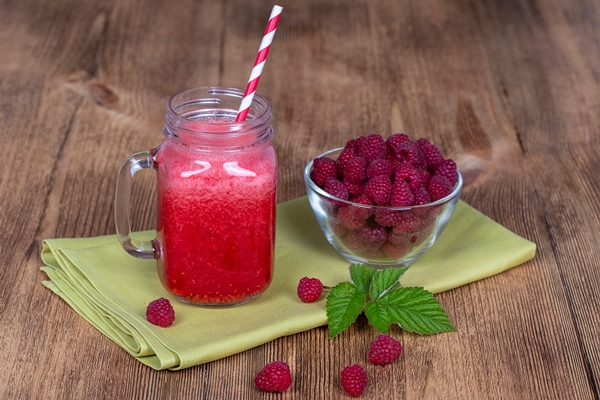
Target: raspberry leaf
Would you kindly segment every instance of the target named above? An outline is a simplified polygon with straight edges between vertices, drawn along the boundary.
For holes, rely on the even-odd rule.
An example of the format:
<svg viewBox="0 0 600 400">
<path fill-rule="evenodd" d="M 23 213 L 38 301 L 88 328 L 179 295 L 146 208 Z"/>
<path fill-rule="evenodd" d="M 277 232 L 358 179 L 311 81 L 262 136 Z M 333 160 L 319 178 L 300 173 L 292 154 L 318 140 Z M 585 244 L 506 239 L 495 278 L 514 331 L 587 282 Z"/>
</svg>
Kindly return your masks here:
<svg viewBox="0 0 600 400">
<path fill-rule="evenodd" d="M 445 311 L 432 293 L 420 287 L 401 287 L 399 279 L 409 268 L 390 268 L 382 270 L 377 270 L 363 264 L 352 264 L 350 268 L 350 275 L 353 282 L 343 282 L 332 288 L 327 298 L 326 304 L 330 337 L 333 338 L 352 324 L 358 316 L 364 310 L 370 324 L 381 333 L 386 333 L 392 323 L 396 323 L 405 330 L 422 334 L 428 334 L 455 331 Z"/>
<path fill-rule="evenodd" d="M 432 293 L 420 287 L 404 287 L 392 290 L 386 293 L 377 301 L 378 306 L 372 314 L 375 315 L 375 321 L 379 326 L 373 325 L 378 329 L 384 325 L 378 318 L 384 320 L 388 317 L 391 323 L 397 323 L 402 328 L 410 332 L 415 332 L 421 334 L 428 334 L 455 331 L 445 311 L 439 302 L 435 298 Z M 385 311 L 379 310 L 384 307 Z M 370 316 L 368 321 L 371 322 Z"/>
<path fill-rule="evenodd" d="M 377 270 L 364 264 L 352 264 L 350 267 L 350 273 L 352 281 L 359 291 L 365 294 L 369 294 L 369 289 L 372 282 L 373 278 L 377 272 Z"/>
<path fill-rule="evenodd" d="M 326 301 L 326 305 L 330 338 L 334 337 L 353 323 L 364 308 L 366 300 L 366 294 L 362 292 L 353 284 L 349 282 L 342 282 L 331 289 Z"/>
<path fill-rule="evenodd" d="M 375 328 L 382 333 L 385 334 L 389 328 L 392 322 L 388 312 L 388 307 L 381 305 L 377 302 L 371 302 L 366 305 L 365 312 L 369 323 Z"/>
<path fill-rule="evenodd" d="M 395 287 L 399 286 L 398 283 L 399 278 L 408 270 L 408 266 L 404 268 L 390 268 L 382 270 L 377 272 L 374 277 L 369 290 L 369 294 L 371 298 L 371 300 L 376 301 L 383 295 Z"/>
</svg>

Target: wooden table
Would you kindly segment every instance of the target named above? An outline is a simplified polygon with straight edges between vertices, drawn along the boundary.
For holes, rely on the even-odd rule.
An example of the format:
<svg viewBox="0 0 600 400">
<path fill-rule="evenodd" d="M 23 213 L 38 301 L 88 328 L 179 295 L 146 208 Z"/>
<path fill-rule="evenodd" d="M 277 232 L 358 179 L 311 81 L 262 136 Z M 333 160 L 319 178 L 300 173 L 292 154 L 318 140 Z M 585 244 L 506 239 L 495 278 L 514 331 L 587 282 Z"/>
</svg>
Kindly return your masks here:
<svg viewBox="0 0 600 400">
<path fill-rule="evenodd" d="M 431 336 L 397 333 L 405 348 L 400 362 L 370 372 L 370 384 L 362 398 L 393 399 L 598 399 L 600 395 L 600 282 L 600 27 L 600 3 L 591 0 L 557 1 L 330 0 L 280 1 L 285 10 L 258 91 L 272 103 L 276 147 L 280 158 L 279 202 L 304 195 L 302 168 L 309 159 L 360 134 L 406 132 L 415 137 L 426 136 L 457 162 L 467 181 L 462 199 L 502 225 L 537 244 L 538 252 L 533 261 L 493 277 L 437 295 L 458 332 Z M 339 370 L 364 354 L 375 332 L 364 319 L 331 341 L 325 327 L 282 338 L 228 358 L 176 372 L 156 371 L 142 365 L 77 315 L 67 304 L 41 285 L 41 239 L 55 237 L 86 237 L 114 233 L 113 202 L 116 172 L 127 154 L 159 145 L 166 102 L 172 95 L 187 88 L 210 85 L 245 86 L 272 3 L 263 1 L 143 0 L 67 1 L 5 0 L 0 2 L 0 223 L 2 227 L 0 246 L 0 398 L 9 399 L 292 399 L 344 398 L 338 379 Z M 294 385 L 282 395 L 261 394 L 251 382 L 262 365 L 275 359 L 287 360 L 294 372 Z M 134 191 L 135 229 L 152 229 L 155 221 L 153 174 L 148 172 Z"/>
</svg>

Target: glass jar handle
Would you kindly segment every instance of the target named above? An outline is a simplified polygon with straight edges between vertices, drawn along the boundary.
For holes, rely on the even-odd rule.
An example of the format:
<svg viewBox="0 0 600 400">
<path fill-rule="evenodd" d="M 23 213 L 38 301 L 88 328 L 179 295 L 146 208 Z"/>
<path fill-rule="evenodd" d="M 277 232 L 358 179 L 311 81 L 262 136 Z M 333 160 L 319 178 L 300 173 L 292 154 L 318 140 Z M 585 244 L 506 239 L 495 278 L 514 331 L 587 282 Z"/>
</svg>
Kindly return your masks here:
<svg viewBox="0 0 600 400">
<path fill-rule="evenodd" d="M 155 258 L 155 240 L 149 241 L 137 240 L 131 236 L 130 214 L 131 206 L 131 196 L 132 182 L 134 174 L 145 168 L 155 168 L 154 154 L 156 153 L 156 149 L 142 151 L 132 154 L 125 160 L 120 169 L 118 174 L 115 198 L 115 214 L 116 230 L 118 238 L 122 246 L 129 254 L 138 258 L 147 259 Z"/>
</svg>

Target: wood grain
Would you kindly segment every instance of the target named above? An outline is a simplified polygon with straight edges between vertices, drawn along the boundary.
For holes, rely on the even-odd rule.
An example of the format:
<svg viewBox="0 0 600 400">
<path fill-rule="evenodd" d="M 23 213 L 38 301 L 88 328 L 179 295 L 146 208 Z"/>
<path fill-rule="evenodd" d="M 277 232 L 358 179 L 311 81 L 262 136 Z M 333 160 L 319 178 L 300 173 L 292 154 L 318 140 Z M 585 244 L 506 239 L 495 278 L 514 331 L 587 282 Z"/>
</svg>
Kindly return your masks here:
<svg viewBox="0 0 600 400">
<path fill-rule="evenodd" d="M 501 224 L 538 245 L 535 259 L 505 273 L 438 295 L 458 332 L 424 337 L 392 329 L 391 334 L 404 343 L 402 359 L 384 368 L 367 367 L 370 382 L 363 399 L 599 399 L 600 391 L 599 291 L 600 287 L 600 178 L 600 24 L 600 4 L 594 1 L 456 0 L 391 1 L 283 0 L 284 11 L 258 91 L 272 104 L 276 146 L 280 163 L 279 202 L 304 195 L 302 169 L 308 160 L 359 135 L 375 132 L 385 135 L 402 131 L 414 137 L 428 137 L 457 162 L 466 180 L 462 199 Z M 253 398 L 336 399 L 345 397 L 338 380 L 341 367 L 358 362 L 366 364 L 365 355 L 375 332 L 363 318 L 332 341 L 323 327 L 280 339 L 227 358 L 177 372 L 155 371 L 142 365 L 80 318 L 68 305 L 42 286 L 39 254 L 43 238 L 95 236 L 114 233 L 113 198 L 116 173 L 123 159 L 132 152 L 159 145 L 167 100 L 182 89 L 207 85 L 244 87 L 272 4 L 263 1 L 147 0 L 72 1 L 2 0 L 0 4 L 0 225 L 0 350 L 0 397 L 8 399 L 242 399 Z M 289 362 L 295 374 L 292 388 L 279 396 L 258 392 L 251 381 L 264 364 L 277 358 Z M 151 172 L 137 179 L 133 195 L 134 229 L 152 229 L 155 223 L 154 177 Z"/>
</svg>

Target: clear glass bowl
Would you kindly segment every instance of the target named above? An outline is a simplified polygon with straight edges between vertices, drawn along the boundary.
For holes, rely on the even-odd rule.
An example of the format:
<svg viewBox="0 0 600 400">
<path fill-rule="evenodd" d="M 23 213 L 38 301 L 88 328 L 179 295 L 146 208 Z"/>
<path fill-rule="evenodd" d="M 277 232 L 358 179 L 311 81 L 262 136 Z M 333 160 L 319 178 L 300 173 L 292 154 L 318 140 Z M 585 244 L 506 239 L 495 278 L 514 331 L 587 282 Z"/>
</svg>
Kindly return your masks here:
<svg viewBox="0 0 600 400">
<path fill-rule="evenodd" d="M 447 224 L 458 202 L 463 183 L 462 176 L 458 172 L 458 180 L 451 194 L 444 198 L 428 204 L 406 207 L 393 207 L 371 206 L 356 203 L 338 198 L 326 192 L 315 184 L 310 177 L 314 161 L 309 161 L 304 170 L 304 176 L 309 202 L 319 225 L 326 238 L 339 254 L 351 263 L 363 263 L 376 268 L 407 266 L 411 264 L 431 248 Z M 323 153 L 317 157 L 326 157 L 336 160 L 343 148 L 339 148 Z"/>
</svg>

